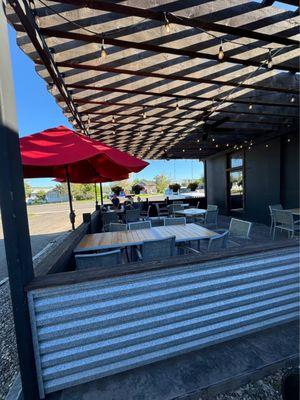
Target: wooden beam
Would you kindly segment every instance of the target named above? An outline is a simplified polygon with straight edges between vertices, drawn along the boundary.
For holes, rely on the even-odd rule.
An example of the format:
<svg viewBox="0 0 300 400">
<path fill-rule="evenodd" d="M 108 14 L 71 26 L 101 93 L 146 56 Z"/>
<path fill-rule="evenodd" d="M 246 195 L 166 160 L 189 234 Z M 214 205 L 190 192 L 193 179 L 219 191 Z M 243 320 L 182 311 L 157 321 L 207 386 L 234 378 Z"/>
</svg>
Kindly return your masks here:
<svg viewBox="0 0 300 400">
<path fill-rule="evenodd" d="M 198 28 L 206 30 L 228 34 L 238 37 L 242 37 L 259 40 L 268 43 L 276 43 L 287 46 L 294 45 L 298 47 L 300 43 L 296 40 L 277 35 L 271 35 L 238 27 L 232 27 L 225 24 L 212 22 L 198 18 L 193 19 L 182 16 L 178 17 L 170 13 L 167 13 L 168 22 L 175 24 L 190 27 Z M 57 0 L 61 3 L 75 5 L 79 8 L 87 7 L 91 9 L 94 9 L 122 14 L 132 17 L 133 16 L 139 17 L 145 19 L 150 19 L 164 23 L 165 19 L 165 15 L 163 11 L 155 11 L 148 9 L 142 9 L 121 4 L 122 3 L 115 3 L 98 0 Z M 167 4 L 163 9 L 167 12 Z"/>
<path fill-rule="evenodd" d="M 13 8 L 27 34 L 40 58 L 41 63 L 45 66 L 53 82 L 57 87 L 66 104 L 76 120 L 82 131 L 85 132 L 85 128 L 82 122 L 71 97 L 66 87 L 63 79 L 53 59 L 50 51 L 34 20 L 34 16 L 27 0 L 20 0 L 16 1 L 10 1 L 10 4 Z"/>
<path fill-rule="evenodd" d="M 73 100 L 76 104 L 95 104 L 107 106 L 122 106 L 126 108 L 141 108 L 141 110 L 146 109 L 156 109 L 160 108 L 174 111 L 176 108 L 176 104 L 172 106 L 165 105 L 162 103 L 158 105 L 144 104 L 140 102 L 136 103 L 117 102 L 109 101 L 90 100 L 89 98 L 78 98 L 74 97 Z M 212 101 L 216 103 L 220 103 L 224 104 L 231 103 L 249 105 L 250 102 L 252 105 L 256 105 L 274 107 L 281 107 L 298 108 L 298 105 L 293 103 L 271 103 L 254 99 L 248 100 L 241 100 L 235 99 L 224 101 L 224 99 L 217 97 L 213 99 L 201 97 L 197 97 L 198 100 L 207 101 Z M 197 108 L 181 106 L 180 109 L 190 111 L 196 112 L 198 111 L 207 110 L 207 107 Z M 62 101 L 59 97 L 57 101 Z"/>
<path fill-rule="evenodd" d="M 218 54 L 212 54 L 187 50 L 155 45 L 144 42 L 135 42 L 127 40 L 116 39 L 105 37 L 105 43 L 111 45 L 127 49 L 133 48 L 139 50 L 152 52 L 161 54 L 161 53 L 187 57 L 191 59 L 199 58 L 200 59 L 206 59 L 214 61 L 218 64 L 220 62 L 218 59 Z M 85 34 L 50 28 L 41 28 L 40 31 L 44 36 L 74 40 L 81 41 L 88 43 L 97 43 L 100 45 L 102 41 L 101 35 Z M 225 57 L 222 63 L 227 62 L 234 64 L 239 64 L 245 66 L 251 66 L 256 67 L 265 66 L 267 69 L 267 63 L 268 51 L 266 50 L 265 58 L 261 61 L 258 61 L 250 59 L 241 59 L 233 57 Z M 281 64 L 274 63 L 273 69 L 288 71 L 296 74 L 300 69 Z"/>
<path fill-rule="evenodd" d="M 197 100 L 201 99 L 201 97 L 190 95 L 178 95 L 168 92 L 163 92 L 159 93 L 151 91 L 135 90 L 129 90 L 113 87 L 106 87 L 78 84 L 70 84 L 66 86 L 70 89 L 76 89 L 87 90 L 111 92 L 130 94 L 144 95 L 160 97 L 169 97 L 177 99 L 190 99 Z M 258 85 L 239 84 L 238 82 L 224 82 L 216 80 L 203 79 L 203 83 L 218 85 L 225 87 L 233 87 L 248 88 L 254 90 L 259 90 L 266 91 L 283 93 L 292 94 L 299 94 L 299 89 L 278 88 Z"/>
<path fill-rule="evenodd" d="M 201 83 L 201 79 L 190 77 L 182 76 L 175 74 L 164 74 L 147 71 L 140 70 L 134 71 L 122 68 L 114 68 L 106 66 L 99 65 L 85 64 L 80 64 L 72 62 L 68 62 L 64 61 L 65 62 L 58 62 L 55 64 L 59 67 L 74 69 L 87 70 L 101 71 L 113 73 L 118 74 L 122 74 L 134 76 L 147 77 L 158 78 L 167 80 L 175 80 L 188 82 Z M 230 100 L 230 102 L 237 102 L 246 104 L 253 101 L 247 101 L 237 100 L 233 99 L 235 100 Z M 284 106 L 297 108 L 298 106 L 294 104 L 287 104 Z M 43 63 L 38 59 L 33 62 L 39 65 L 43 65 Z M 209 100 L 208 98 L 204 100 Z"/>
<path fill-rule="evenodd" d="M 286 118 L 294 118 L 292 119 L 299 118 L 295 115 L 288 115 L 276 113 L 256 112 L 254 110 L 250 111 L 246 111 L 238 110 L 239 111 L 231 110 L 226 110 L 222 109 L 217 111 L 218 113 L 233 114 L 257 115 L 262 116 L 272 116 Z M 114 116 L 118 116 L 121 118 L 139 117 L 143 120 L 141 113 L 137 113 L 127 114 L 121 113 L 117 110 L 113 112 L 105 112 L 91 111 L 87 110 L 87 111 L 79 112 L 83 115 L 92 115 L 99 116 L 100 119 Z M 202 113 L 197 117 L 181 117 L 179 116 L 173 117 L 158 116 L 154 115 L 147 118 L 154 118 L 158 120 L 158 122 L 162 122 L 166 119 L 183 120 L 191 120 L 200 121 L 203 113 Z M 207 110 L 202 111 L 209 111 L 208 107 Z"/>
</svg>

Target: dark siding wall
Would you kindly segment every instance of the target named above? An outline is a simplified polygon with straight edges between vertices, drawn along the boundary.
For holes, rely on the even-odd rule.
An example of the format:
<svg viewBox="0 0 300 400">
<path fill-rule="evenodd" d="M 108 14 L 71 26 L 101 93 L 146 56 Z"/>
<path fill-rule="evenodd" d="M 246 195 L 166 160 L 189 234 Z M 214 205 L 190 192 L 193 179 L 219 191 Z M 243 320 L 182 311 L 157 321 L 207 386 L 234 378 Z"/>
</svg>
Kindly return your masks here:
<svg viewBox="0 0 300 400">
<path fill-rule="evenodd" d="M 270 224 L 268 205 L 281 203 L 284 208 L 294 208 L 299 207 L 299 139 L 298 135 L 290 136 L 290 142 L 285 138 L 279 138 L 254 146 L 251 150 L 245 149 L 245 211 L 244 218 L 253 221 Z M 226 155 L 222 154 L 211 158 L 206 161 L 207 187 L 207 202 L 210 204 L 218 204 L 221 214 L 227 214 L 226 169 Z"/>
<path fill-rule="evenodd" d="M 219 206 L 220 212 L 222 215 L 227 214 L 227 203 L 226 180 L 226 155 L 221 155 L 208 159 L 206 162 L 206 166 L 207 188 L 206 187 L 207 203 L 210 204 L 215 204 Z"/>
<path fill-rule="evenodd" d="M 245 191 L 246 195 L 245 206 L 245 218 L 251 220 L 265 223 L 269 223 L 269 215 L 268 206 L 271 204 L 276 204 L 280 203 L 280 138 L 268 142 L 268 148 L 265 143 L 254 146 L 251 150 L 246 150 L 245 155 Z"/>
<path fill-rule="evenodd" d="M 287 141 L 287 139 L 282 139 L 282 152 L 281 156 L 282 170 L 281 172 L 282 174 L 281 201 L 285 209 L 286 208 L 299 208 L 299 136 L 295 135 L 290 137 L 290 142 Z"/>
</svg>

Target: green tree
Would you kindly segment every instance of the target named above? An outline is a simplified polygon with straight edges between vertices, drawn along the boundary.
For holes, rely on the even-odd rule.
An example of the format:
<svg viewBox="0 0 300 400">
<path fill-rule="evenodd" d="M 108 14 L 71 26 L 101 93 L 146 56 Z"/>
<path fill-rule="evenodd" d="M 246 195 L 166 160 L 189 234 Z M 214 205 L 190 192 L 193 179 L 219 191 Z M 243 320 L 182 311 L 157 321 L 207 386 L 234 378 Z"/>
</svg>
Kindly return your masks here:
<svg viewBox="0 0 300 400">
<path fill-rule="evenodd" d="M 154 180 L 156 185 L 157 191 L 159 193 L 163 193 L 167 187 L 168 185 L 168 180 L 166 176 L 162 174 L 154 176 Z"/>
<path fill-rule="evenodd" d="M 24 186 L 25 192 L 26 197 L 30 197 L 30 196 L 32 192 L 32 187 L 26 182 L 24 182 Z"/>
<path fill-rule="evenodd" d="M 44 200 L 45 200 L 46 193 L 44 192 L 46 191 L 40 190 L 36 193 L 36 196 L 37 200 L 43 201 Z"/>
</svg>

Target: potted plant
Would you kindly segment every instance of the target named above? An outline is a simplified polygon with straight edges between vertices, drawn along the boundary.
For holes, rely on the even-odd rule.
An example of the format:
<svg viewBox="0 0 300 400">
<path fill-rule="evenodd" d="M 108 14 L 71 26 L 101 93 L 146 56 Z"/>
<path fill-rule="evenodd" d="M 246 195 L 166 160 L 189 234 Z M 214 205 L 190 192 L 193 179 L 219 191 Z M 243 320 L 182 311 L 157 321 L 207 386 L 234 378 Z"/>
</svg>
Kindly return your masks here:
<svg viewBox="0 0 300 400">
<path fill-rule="evenodd" d="M 133 185 L 132 188 L 132 192 L 137 195 L 140 194 L 141 191 L 144 190 L 144 187 L 141 185 L 137 183 L 138 184 Z"/>
<path fill-rule="evenodd" d="M 117 186 L 114 186 L 111 188 L 112 192 L 118 196 L 119 196 L 122 191 L 123 191 L 123 188 L 121 186 L 115 185 Z"/>
<path fill-rule="evenodd" d="M 192 182 L 190 182 L 187 187 L 192 191 L 196 191 L 196 190 L 198 186 L 198 182 L 196 181 Z"/>
<path fill-rule="evenodd" d="M 169 187 L 173 192 L 178 192 L 181 187 L 181 185 L 177 183 L 173 183 L 175 184 L 170 184 Z"/>
</svg>

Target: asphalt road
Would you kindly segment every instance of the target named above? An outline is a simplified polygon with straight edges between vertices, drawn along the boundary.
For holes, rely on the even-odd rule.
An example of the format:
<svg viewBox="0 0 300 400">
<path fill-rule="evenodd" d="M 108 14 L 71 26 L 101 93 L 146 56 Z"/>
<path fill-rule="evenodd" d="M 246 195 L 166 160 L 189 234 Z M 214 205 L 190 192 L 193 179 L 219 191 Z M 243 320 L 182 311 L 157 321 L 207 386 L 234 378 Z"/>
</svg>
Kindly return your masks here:
<svg viewBox="0 0 300 400">
<path fill-rule="evenodd" d="M 53 239 L 59 235 L 69 230 L 70 230 L 69 213 L 69 208 L 68 203 L 56 203 L 54 204 L 32 205 L 27 207 L 29 222 L 29 226 L 31 238 L 32 252 L 34 256 L 36 254 L 41 250 Z M 76 221 L 76 225 L 79 225 L 82 221 L 82 213 L 91 212 L 95 209 L 95 203 L 92 201 L 88 202 L 82 201 L 84 202 L 74 202 L 74 209 L 77 216 Z M 0 281 L 7 276 L 7 268 L 1 218 L 0 221 Z"/>
</svg>

